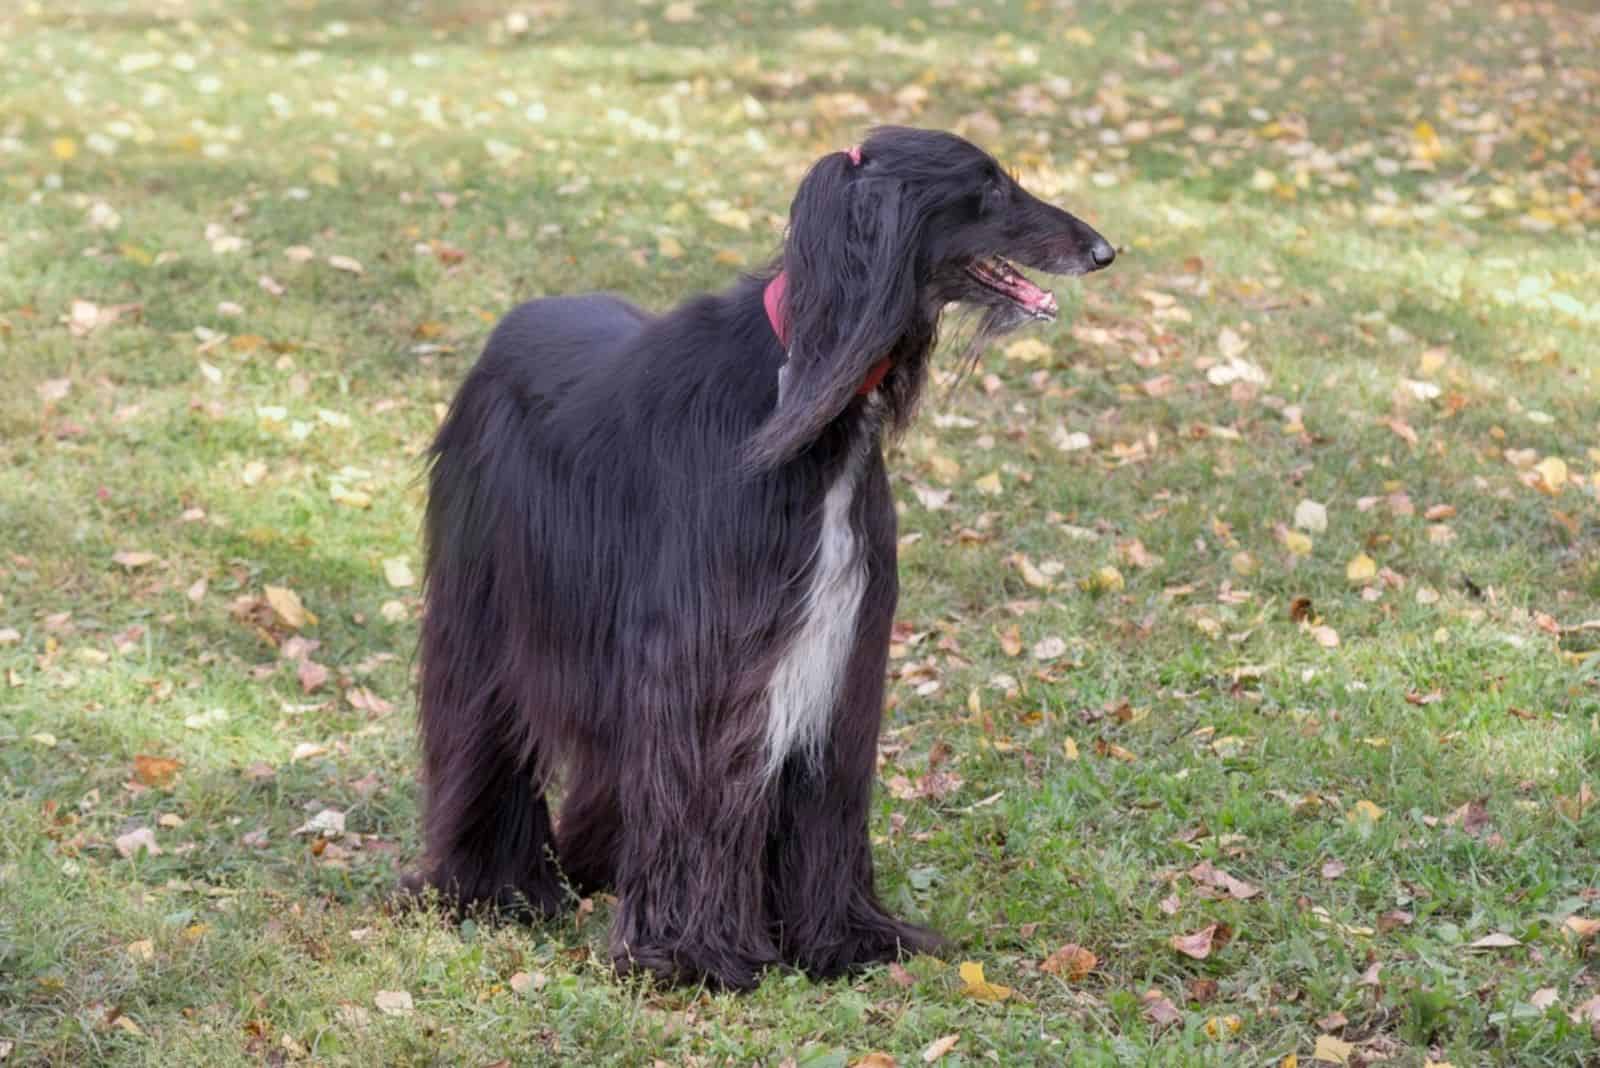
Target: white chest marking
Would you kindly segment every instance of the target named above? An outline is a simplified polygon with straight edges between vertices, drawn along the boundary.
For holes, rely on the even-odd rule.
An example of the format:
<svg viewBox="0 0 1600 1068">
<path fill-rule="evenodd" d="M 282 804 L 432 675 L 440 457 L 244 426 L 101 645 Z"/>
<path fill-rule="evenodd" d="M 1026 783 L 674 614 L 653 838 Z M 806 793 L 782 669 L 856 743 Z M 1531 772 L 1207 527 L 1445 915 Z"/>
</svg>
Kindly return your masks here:
<svg viewBox="0 0 1600 1068">
<path fill-rule="evenodd" d="M 768 684 L 767 758 L 763 774 L 769 780 L 777 776 L 790 753 L 801 753 L 814 768 L 819 767 L 830 718 L 854 643 L 857 618 L 866 583 L 866 570 L 859 540 L 850 525 L 850 512 L 860 474 L 860 461 L 852 458 L 825 497 L 820 535 L 809 587 L 802 603 L 802 622 Z"/>
</svg>

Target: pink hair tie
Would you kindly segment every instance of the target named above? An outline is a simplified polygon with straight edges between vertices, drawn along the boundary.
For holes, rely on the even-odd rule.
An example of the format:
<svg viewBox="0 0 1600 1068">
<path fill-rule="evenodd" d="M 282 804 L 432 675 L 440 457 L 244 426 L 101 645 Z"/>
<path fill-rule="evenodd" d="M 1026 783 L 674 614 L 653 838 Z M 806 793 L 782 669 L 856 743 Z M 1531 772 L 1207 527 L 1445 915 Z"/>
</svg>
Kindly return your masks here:
<svg viewBox="0 0 1600 1068">
<path fill-rule="evenodd" d="M 852 164 L 858 167 L 861 163 L 861 147 L 857 144 L 846 151 Z"/>
</svg>

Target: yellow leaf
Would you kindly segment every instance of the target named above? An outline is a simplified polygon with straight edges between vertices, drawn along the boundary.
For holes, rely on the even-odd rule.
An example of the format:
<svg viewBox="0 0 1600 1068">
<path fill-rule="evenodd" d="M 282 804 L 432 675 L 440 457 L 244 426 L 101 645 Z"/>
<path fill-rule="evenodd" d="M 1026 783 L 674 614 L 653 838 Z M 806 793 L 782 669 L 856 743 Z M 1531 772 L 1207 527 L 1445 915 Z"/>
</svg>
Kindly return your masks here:
<svg viewBox="0 0 1600 1068">
<path fill-rule="evenodd" d="M 851 1068 L 897 1068 L 898 1062 L 892 1055 L 881 1052 L 871 1052 L 852 1062 Z"/>
<path fill-rule="evenodd" d="M 1313 550 L 1313 543 L 1310 537 L 1298 531 L 1288 530 L 1283 533 L 1283 542 L 1287 550 L 1291 553 L 1298 556 L 1309 556 Z"/>
<path fill-rule="evenodd" d="M 1540 489 L 1553 495 L 1559 493 L 1568 481 L 1569 473 L 1565 461 L 1559 457 L 1552 456 L 1546 458 L 1533 467 L 1541 479 Z"/>
<path fill-rule="evenodd" d="M 331 164 L 321 163 L 312 167 L 309 172 L 309 177 L 313 183 L 328 187 L 336 187 L 341 183 L 338 169 Z"/>
<path fill-rule="evenodd" d="M 1017 657 L 1022 653 L 1023 645 L 1019 626 L 1013 624 L 999 635 L 1000 644 L 1003 652 L 1010 657 Z"/>
<path fill-rule="evenodd" d="M 1355 1045 L 1341 1040 L 1331 1035 L 1319 1035 L 1316 1041 L 1312 1060 L 1341 1065 L 1348 1063 L 1350 1055 L 1355 1050 Z"/>
<path fill-rule="evenodd" d="M 1208 1037 L 1217 1040 L 1239 1033 L 1242 1029 L 1242 1020 L 1238 1015 L 1231 1015 L 1209 1017 L 1203 1027 Z"/>
<path fill-rule="evenodd" d="M 415 586 L 416 580 L 408 561 L 402 557 L 385 558 L 382 563 L 385 578 L 390 587 L 401 588 Z"/>
<path fill-rule="evenodd" d="M 1364 553 L 1359 553 L 1347 563 L 1346 571 L 1347 579 L 1350 583 L 1363 584 L 1375 578 L 1377 571 L 1376 563 L 1371 557 Z"/>
<path fill-rule="evenodd" d="M 1298 1058 L 1296 1054 L 1289 1054 L 1284 1057 L 1280 1063 L 1279 1068 L 1298 1068 Z"/>
<path fill-rule="evenodd" d="M 1369 822 L 1375 822 L 1384 815 L 1385 810 L 1370 800 L 1363 799 L 1356 802 L 1347 816 L 1347 820 L 1354 822 L 1364 821 Z"/>
<path fill-rule="evenodd" d="M 1063 33 L 1063 38 L 1067 43 L 1086 48 L 1094 46 L 1095 38 L 1093 33 L 1081 26 L 1070 26 Z"/>
<path fill-rule="evenodd" d="M 138 961 L 150 961 L 154 959 L 155 954 L 153 941 L 148 939 L 142 939 L 130 943 L 125 947 L 128 957 Z"/>
<path fill-rule="evenodd" d="M 1118 592 L 1125 588 L 1125 581 L 1123 576 L 1115 566 L 1106 565 L 1099 568 L 1090 576 L 1082 581 L 1081 585 L 1087 592 L 1098 593 Z"/>
<path fill-rule="evenodd" d="M 1068 736 L 1063 740 L 1063 749 L 1066 759 L 1070 761 L 1076 761 L 1080 759 L 1080 755 L 1078 745 L 1072 737 Z"/>
<path fill-rule="evenodd" d="M 975 480 L 974 487 L 983 494 L 991 496 L 998 496 L 1004 491 L 998 472 L 991 471 Z"/>
<path fill-rule="evenodd" d="M 663 236 L 658 239 L 657 251 L 659 255 L 665 258 L 672 259 L 680 258 L 685 253 L 681 243 L 671 236 Z"/>
<path fill-rule="evenodd" d="M 305 608 L 298 594 L 287 588 L 267 585 L 263 589 L 267 601 L 281 621 L 288 626 L 299 630 L 309 623 L 314 624 L 317 620 L 315 615 Z"/>
<path fill-rule="evenodd" d="M 935 477 L 940 481 L 946 484 L 952 483 L 959 477 L 961 469 L 960 464 L 955 460 L 940 453 L 930 453 L 927 462 Z"/>
<path fill-rule="evenodd" d="M 1048 358 L 1052 351 L 1046 343 L 1035 338 L 1030 337 L 1021 339 L 1010 344 L 1003 350 L 1006 358 L 1022 362 L 1037 362 Z"/>
<path fill-rule="evenodd" d="M 1003 1000 L 1012 994 L 1011 988 L 1001 985 L 988 982 L 985 978 L 983 964 L 976 962 L 968 961 L 962 963 L 959 968 L 959 975 L 964 984 L 962 992 L 965 996 L 982 1001 L 996 1001 Z"/>
<path fill-rule="evenodd" d="M 76 141 L 71 138 L 61 137 L 52 141 L 50 146 L 51 152 L 59 161 L 70 161 L 77 155 L 78 149 Z"/>
</svg>

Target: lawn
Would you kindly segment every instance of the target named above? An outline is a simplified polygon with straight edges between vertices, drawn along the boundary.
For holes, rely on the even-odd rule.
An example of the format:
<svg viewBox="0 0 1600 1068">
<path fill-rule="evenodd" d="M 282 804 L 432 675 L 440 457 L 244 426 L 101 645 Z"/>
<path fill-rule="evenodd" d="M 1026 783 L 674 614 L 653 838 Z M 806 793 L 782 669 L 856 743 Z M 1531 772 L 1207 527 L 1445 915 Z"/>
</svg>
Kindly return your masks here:
<svg viewBox="0 0 1600 1068">
<path fill-rule="evenodd" d="M 1600 899 L 1600 161 L 1600 18 L 1583 2 L 1155 0 L 479 2 L 436 0 L 9 0 L 0 24 L 0 1064 L 128 1064 L 1208 1065 L 1573 1065 L 1598 1059 Z M 1032 190 L 1082 216 L 1122 249 L 1110 272 L 1058 285 L 1062 320 L 1002 341 L 964 383 L 943 382 L 890 460 L 901 510 L 902 596 L 873 828 L 882 892 L 899 912 L 947 932 L 953 950 L 822 986 L 778 971 L 747 997 L 619 982 L 605 960 L 606 897 L 538 928 L 389 915 L 383 897 L 418 849 L 413 698 L 420 451 L 494 320 L 521 298 L 603 288 L 658 309 L 767 261 L 803 168 L 884 120 L 956 129 L 1000 155 Z"/>
</svg>

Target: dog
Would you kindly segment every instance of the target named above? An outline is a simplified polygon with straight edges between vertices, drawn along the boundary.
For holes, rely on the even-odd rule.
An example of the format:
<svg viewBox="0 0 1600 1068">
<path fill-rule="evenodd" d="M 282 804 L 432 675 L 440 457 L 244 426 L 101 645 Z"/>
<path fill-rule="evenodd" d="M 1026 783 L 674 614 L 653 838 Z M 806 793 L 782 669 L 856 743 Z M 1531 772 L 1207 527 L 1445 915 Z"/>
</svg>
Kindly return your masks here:
<svg viewBox="0 0 1600 1068">
<path fill-rule="evenodd" d="M 1091 226 L 1027 193 L 988 153 L 950 133 L 891 127 L 813 164 L 796 193 L 780 258 L 764 272 L 655 316 L 609 295 L 557 296 L 519 305 L 497 327 L 459 390 L 430 449 L 425 517 L 425 608 L 419 644 L 425 855 L 409 886 L 435 889 L 458 910 L 484 906 L 530 918 L 556 913 L 571 896 L 609 888 L 617 897 L 609 951 L 619 973 L 641 969 L 663 981 L 746 990 L 780 962 L 820 979 L 943 944 L 938 934 L 892 917 L 877 899 L 867 825 L 897 589 L 895 513 L 882 444 L 908 423 L 925 386 L 942 311 L 952 303 L 975 310 L 974 344 L 1058 312 L 1055 298 L 1012 264 L 1072 276 L 1108 267 L 1115 251 Z M 559 780 L 563 798 L 554 826 L 545 794 Z"/>
</svg>

